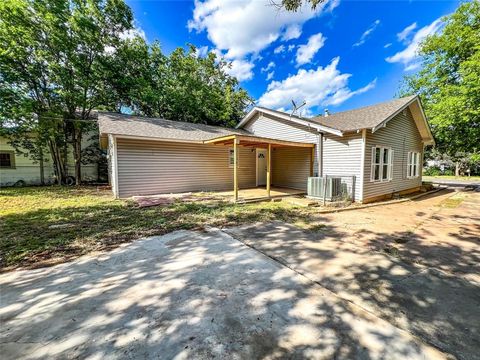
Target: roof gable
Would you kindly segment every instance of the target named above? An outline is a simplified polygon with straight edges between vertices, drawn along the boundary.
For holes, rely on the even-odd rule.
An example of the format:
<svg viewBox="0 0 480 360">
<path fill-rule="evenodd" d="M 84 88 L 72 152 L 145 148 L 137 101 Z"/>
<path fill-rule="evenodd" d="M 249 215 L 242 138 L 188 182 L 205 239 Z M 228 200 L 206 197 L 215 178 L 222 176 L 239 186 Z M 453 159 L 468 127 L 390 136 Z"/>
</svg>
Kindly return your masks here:
<svg viewBox="0 0 480 360">
<path fill-rule="evenodd" d="M 344 132 L 354 131 L 366 128 L 367 129 L 372 129 L 381 124 L 386 120 L 394 116 L 416 98 L 416 96 L 403 97 L 405 98 L 396 99 L 386 102 L 351 110 L 331 114 L 327 117 L 323 116 L 318 116 L 310 119 L 310 121 L 334 127 Z"/>
<path fill-rule="evenodd" d="M 337 135 L 341 136 L 345 133 L 353 132 L 365 129 L 369 129 L 373 132 L 384 126 L 399 113 L 408 107 L 412 113 L 416 125 L 420 133 L 425 144 L 434 144 L 434 140 L 421 105 L 418 95 L 413 95 L 369 106 L 351 110 L 332 114 L 328 116 L 318 116 L 311 118 L 302 118 L 282 112 L 259 107 L 254 107 L 242 120 L 236 128 L 242 128 L 259 113 L 264 113 L 289 121 L 316 128 L 318 131 Z"/>
<path fill-rule="evenodd" d="M 241 121 L 237 126 L 237 129 L 241 129 L 249 122 L 255 118 L 257 114 L 265 114 L 288 121 L 305 126 L 316 129 L 320 132 L 324 132 L 340 136 L 342 136 L 342 132 L 339 130 L 334 128 L 310 121 L 310 119 L 306 118 L 302 118 L 294 115 L 290 115 L 284 112 L 269 109 L 261 107 L 254 107 Z"/>
</svg>

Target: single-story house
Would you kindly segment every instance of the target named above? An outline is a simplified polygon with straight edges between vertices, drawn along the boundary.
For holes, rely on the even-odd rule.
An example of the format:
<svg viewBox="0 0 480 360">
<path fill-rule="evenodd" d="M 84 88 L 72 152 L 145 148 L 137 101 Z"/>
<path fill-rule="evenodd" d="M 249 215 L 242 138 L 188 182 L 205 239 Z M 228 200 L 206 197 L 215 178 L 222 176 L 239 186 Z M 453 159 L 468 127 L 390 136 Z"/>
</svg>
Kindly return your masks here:
<svg viewBox="0 0 480 360">
<path fill-rule="evenodd" d="M 53 162 L 49 153 L 45 152 L 45 160 L 42 165 L 39 161 L 32 160 L 29 156 L 23 155 L 28 152 L 24 149 L 20 149 L 22 153 L 17 152 L 15 148 L 11 146 L 9 138 L 4 136 L 0 136 L 0 187 L 13 186 L 22 184 L 31 185 L 40 185 L 43 179 L 43 184 L 53 184 L 56 180 Z M 88 181 L 92 182 L 96 181 L 105 180 L 101 178 L 101 172 L 97 163 L 81 164 L 82 174 L 82 181 Z M 67 163 L 66 161 L 67 175 L 74 178 L 75 172 L 75 168 L 73 154 L 73 149 L 70 144 L 67 148 Z M 82 140 L 82 150 L 93 144 L 98 142 L 97 133 L 92 131 L 86 134 Z"/>
<path fill-rule="evenodd" d="M 236 200 L 240 189 L 264 186 L 268 197 L 272 186 L 306 191 L 308 178 L 314 176 L 343 176 L 352 177 L 352 197 L 359 202 L 367 202 L 401 193 L 418 190 L 422 182 L 422 166 L 424 146 L 435 144 L 418 96 L 410 96 L 353 110 L 309 118 L 305 118 L 261 107 L 255 107 L 244 117 L 235 129 L 221 127 L 110 113 L 100 113 L 98 117 L 101 145 L 108 147 L 111 184 L 115 197 L 122 198 L 138 195 L 200 191 L 232 190 Z"/>
</svg>

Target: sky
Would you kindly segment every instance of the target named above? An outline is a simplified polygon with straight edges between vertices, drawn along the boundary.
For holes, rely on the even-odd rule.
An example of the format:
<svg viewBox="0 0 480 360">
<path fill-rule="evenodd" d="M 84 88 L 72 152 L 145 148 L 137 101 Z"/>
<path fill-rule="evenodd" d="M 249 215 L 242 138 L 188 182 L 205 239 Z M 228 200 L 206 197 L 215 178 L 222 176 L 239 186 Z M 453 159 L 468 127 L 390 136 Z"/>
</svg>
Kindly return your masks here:
<svg viewBox="0 0 480 360">
<path fill-rule="evenodd" d="M 459 1 L 386 1 L 327 0 L 314 11 L 306 5 L 297 12 L 288 12 L 271 5 L 271 0 L 251 0 L 235 1 L 227 0 L 177 1 L 157 0 L 125 0 L 134 12 L 136 31 L 150 42 L 158 40 L 166 54 L 189 43 L 198 47 L 198 57 L 212 51 L 231 62 L 233 66 L 228 71 L 240 81 L 240 85 L 255 99 L 255 104 L 278 110 L 291 111 L 293 99 L 298 105 L 307 102 L 301 111 L 304 116 L 311 116 L 323 113 L 326 108 L 332 113 L 386 101 L 397 95 L 403 76 L 419 71 L 419 60 L 417 54 L 418 45 L 425 37 L 442 30 L 442 17 L 453 12 L 459 5 Z"/>
</svg>

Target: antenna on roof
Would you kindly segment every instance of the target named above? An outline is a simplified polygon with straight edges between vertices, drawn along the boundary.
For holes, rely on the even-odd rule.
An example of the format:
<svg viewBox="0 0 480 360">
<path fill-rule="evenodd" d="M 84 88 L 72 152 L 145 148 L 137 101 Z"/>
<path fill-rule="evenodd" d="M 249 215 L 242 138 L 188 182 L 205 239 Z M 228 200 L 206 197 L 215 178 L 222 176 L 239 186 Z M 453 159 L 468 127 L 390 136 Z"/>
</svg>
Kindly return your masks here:
<svg viewBox="0 0 480 360">
<path fill-rule="evenodd" d="M 295 113 L 297 113 L 299 109 L 306 105 L 306 100 L 304 100 L 302 104 L 299 106 L 297 106 L 295 102 L 293 101 L 295 100 L 291 100 L 293 107 L 292 111 L 290 115 L 291 118 Z"/>
</svg>

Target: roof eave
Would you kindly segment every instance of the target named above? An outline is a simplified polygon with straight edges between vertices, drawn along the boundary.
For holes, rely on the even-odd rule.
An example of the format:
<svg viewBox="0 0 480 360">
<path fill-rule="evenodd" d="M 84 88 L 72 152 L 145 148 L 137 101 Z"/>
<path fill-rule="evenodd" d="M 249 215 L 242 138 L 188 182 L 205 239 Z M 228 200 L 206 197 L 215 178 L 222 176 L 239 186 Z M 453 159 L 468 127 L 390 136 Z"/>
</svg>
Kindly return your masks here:
<svg viewBox="0 0 480 360">
<path fill-rule="evenodd" d="M 344 136 L 342 131 L 318 124 L 314 122 L 307 120 L 298 119 L 287 115 L 288 114 L 282 114 L 271 110 L 255 107 L 244 117 L 236 127 L 237 129 L 242 127 L 246 124 L 258 113 L 264 113 L 278 118 L 305 126 L 314 128 L 320 132 L 324 132 L 339 136 Z"/>
<path fill-rule="evenodd" d="M 394 113 L 386 119 L 379 124 L 372 128 L 371 127 L 371 132 L 373 133 L 384 127 L 386 127 L 387 123 L 391 120 L 406 108 L 413 104 L 414 102 L 418 102 L 419 107 L 422 118 L 423 121 L 428 134 L 427 138 L 422 137 L 422 141 L 427 145 L 435 145 L 435 141 L 431 132 L 431 130 L 424 112 L 420 99 L 418 95 L 416 96 Z"/>
</svg>

